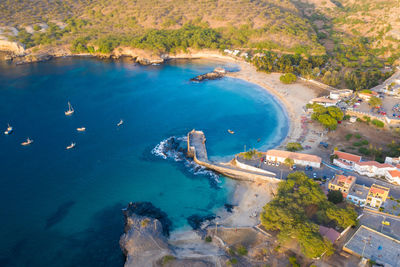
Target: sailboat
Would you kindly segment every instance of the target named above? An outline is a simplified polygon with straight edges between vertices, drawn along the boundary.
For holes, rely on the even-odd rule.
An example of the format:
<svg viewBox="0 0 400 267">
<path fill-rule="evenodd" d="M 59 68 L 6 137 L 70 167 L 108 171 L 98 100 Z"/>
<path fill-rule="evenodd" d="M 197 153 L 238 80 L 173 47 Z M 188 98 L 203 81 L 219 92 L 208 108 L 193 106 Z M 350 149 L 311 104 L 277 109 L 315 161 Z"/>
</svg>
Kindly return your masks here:
<svg viewBox="0 0 400 267">
<path fill-rule="evenodd" d="M 77 131 L 79 132 L 83 132 L 87 129 L 85 127 L 81 127 L 76 129 L 78 130 Z"/>
<path fill-rule="evenodd" d="M 13 129 L 8 123 L 8 125 L 7 130 L 3 133 L 6 135 L 8 135 L 12 133 Z"/>
<path fill-rule="evenodd" d="M 117 125 L 118 127 L 122 125 L 122 124 L 125 122 L 121 119 L 119 123 Z"/>
<path fill-rule="evenodd" d="M 21 143 L 22 146 L 26 146 L 31 144 L 32 142 L 33 144 L 33 140 L 32 140 L 28 137 L 26 141 Z"/>
<path fill-rule="evenodd" d="M 77 144 L 72 142 L 69 146 L 66 147 L 67 150 L 74 148 L 76 145 Z"/>
<path fill-rule="evenodd" d="M 69 101 L 68 103 L 68 107 L 69 107 L 67 111 L 65 111 L 65 115 L 68 116 L 72 115 L 74 112 L 74 110 L 71 105 Z"/>
</svg>

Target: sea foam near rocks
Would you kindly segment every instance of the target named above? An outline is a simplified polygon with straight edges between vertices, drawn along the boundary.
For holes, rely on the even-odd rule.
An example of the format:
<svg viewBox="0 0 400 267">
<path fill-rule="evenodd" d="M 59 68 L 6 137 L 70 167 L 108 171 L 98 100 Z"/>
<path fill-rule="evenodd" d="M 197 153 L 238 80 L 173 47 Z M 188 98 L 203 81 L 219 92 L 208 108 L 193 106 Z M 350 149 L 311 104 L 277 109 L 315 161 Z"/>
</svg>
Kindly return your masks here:
<svg viewBox="0 0 400 267">
<path fill-rule="evenodd" d="M 208 177 L 213 185 L 216 186 L 221 183 L 220 176 L 216 173 L 198 164 L 191 159 L 186 156 L 187 142 L 187 137 L 183 136 L 179 137 L 172 136 L 163 140 L 152 149 L 152 154 L 156 156 L 160 157 L 166 160 L 171 159 L 177 162 L 183 162 L 187 170 L 191 173 L 195 175 L 203 175 Z"/>
</svg>

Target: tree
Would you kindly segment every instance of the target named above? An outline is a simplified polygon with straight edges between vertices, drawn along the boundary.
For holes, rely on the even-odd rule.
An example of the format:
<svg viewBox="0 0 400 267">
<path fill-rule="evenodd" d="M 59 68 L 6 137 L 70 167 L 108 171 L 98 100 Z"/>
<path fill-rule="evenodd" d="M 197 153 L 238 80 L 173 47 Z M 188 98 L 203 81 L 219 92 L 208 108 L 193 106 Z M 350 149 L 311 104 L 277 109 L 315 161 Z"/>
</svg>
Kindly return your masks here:
<svg viewBox="0 0 400 267">
<path fill-rule="evenodd" d="M 327 111 L 330 116 L 338 121 L 339 121 L 343 120 L 344 114 L 343 112 L 340 108 L 336 107 L 331 106 L 333 107 L 329 107 L 328 106 Z"/>
<path fill-rule="evenodd" d="M 372 96 L 368 102 L 369 105 L 374 108 L 378 107 L 382 105 L 382 100 L 380 98 L 373 96 Z"/>
<path fill-rule="evenodd" d="M 294 164 L 294 160 L 289 158 L 287 158 L 284 160 L 284 164 L 285 164 L 291 168 Z"/>
<path fill-rule="evenodd" d="M 327 128 L 331 130 L 335 130 L 337 127 L 337 120 L 336 120 L 328 114 L 323 114 L 318 116 L 318 121 Z"/>
<path fill-rule="evenodd" d="M 343 196 L 340 190 L 330 190 L 328 193 L 328 200 L 333 203 L 336 204 L 343 202 Z"/>
<path fill-rule="evenodd" d="M 302 150 L 303 148 L 300 143 L 296 142 L 289 142 L 288 144 L 287 142 L 286 149 L 289 151 L 293 151 L 291 152 Z"/>
<path fill-rule="evenodd" d="M 315 213 L 308 212 L 316 208 L 329 206 L 326 197 L 320 188 L 319 185 L 309 178 L 302 172 L 296 172 L 288 175 L 287 180 L 279 184 L 277 196 L 265 206 L 263 211 L 260 216 L 261 222 L 265 229 L 275 231 L 279 231 L 278 238 L 279 242 L 289 242 L 294 239 L 298 242 L 305 256 L 309 258 L 320 257 L 324 252 L 328 255 L 332 253 L 333 249 L 332 244 L 327 240 L 322 237 L 319 233 L 319 227 L 310 220 Z"/>
<path fill-rule="evenodd" d="M 357 212 L 353 209 L 349 207 L 345 209 L 341 209 L 336 207 L 337 206 L 332 206 L 326 210 L 326 214 L 328 218 L 335 221 L 338 225 L 339 226 L 343 228 L 347 228 L 349 226 L 355 226 L 357 223 Z"/>
<path fill-rule="evenodd" d="M 295 75 L 292 73 L 287 73 L 280 76 L 280 81 L 285 84 L 290 84 L 294 83 L 297 79 L 296 75 Z"/>
</svg>

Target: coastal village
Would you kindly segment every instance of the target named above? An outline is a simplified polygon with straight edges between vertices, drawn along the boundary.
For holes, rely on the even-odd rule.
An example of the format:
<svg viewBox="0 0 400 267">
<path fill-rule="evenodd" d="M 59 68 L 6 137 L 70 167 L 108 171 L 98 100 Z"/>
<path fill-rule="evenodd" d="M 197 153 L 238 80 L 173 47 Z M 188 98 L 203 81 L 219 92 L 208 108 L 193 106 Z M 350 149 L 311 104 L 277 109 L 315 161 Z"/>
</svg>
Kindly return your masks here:
<svg viewBox="0 0 400 267">
<path fill-rule="evenodd" d="M 369 13 L 371 5 L 368 1 L 346 1 L 368 3 L 364 6 L 351 5 L 340 0 L 265 1 L 198 1 L 201 6 L 187 6 L 177 1 L 90 1 L 94 5 L 85 10 L 84 0 L 64 10 L 67 15 L 54 19 L 41 17 L 45 12 L 42 4 L 36 9 L 24 7 L 33 13 L 41 11 L 33 21 L 0 23 L 0 60 L 17 65 L 73 56 L 95 57 L 112 61 L 120 59 L 154 68 L 170 60 L 204 59 L 238 66 L 238 70 L 231 72 L 221 67 L 189 79 L 196 83 L 225 78 L 238 79 L 261 86 L 281 105 L 289 124 L 287 137 L 276 146 L 253 141 L 228 161 L 216 160 L 207 154 L 207 129 L 195 129 L 185 132 L 185 149 L 179 147 L 183 162 L 191 167 L 234 179 L 235 188 L 231 199 L 215 213 L 207 208 L 202 210 L 187 219 L 190 230 L 173 232 L 168 215 L 150 202 L 131 202 L 123 209 L 124 227 L 120 229 L 119 247 L 124 255 L 125 266 L 195 266 L 342 267 L 400 267 L 400 93 L 399 30 L 398 7 L 384 7 L 385 0 L 378 1 L 374 8 L 383 14 Z M 53 218 L 54 224 L 61 222 L 75 201 L 58 208 Z M 85 248 L 102 239 L 104 232 L 90 231 L 94 238 L 85 242 Z M 105 254 L 98 257 L 104 266 L 108 248 L 100 247 L 86 254 Z M 230 128 L 223 131 L 227 138 L 241 134 L 241 129 Z M 17 255 L 26 241 L 25 237 L 10 250 Z M 20 143 L 24 148 L 35 147 L 32 138 Z M 64 114 L 69 118 L 75 112 L 70 102 Z M 106 232 L 113 226 L 107 224 L 107 216 L 97 216 L 96 220 L 104 220 Z M 141 159 L 153 167 L 150 157 L 144 151 Z M 11 8 L 7 20 L 24 8 Z M 73 142 L 64 148 L 72 153 L 77 143 Z M 9 135 L 14 131 L 10 123 L 3 134 Z M 127 152 L 115 161 L 126 163 Z M 374 26 L 374 15 L 385 22 Z M 76 235 L 65 237 L 75 246 Z M 62 10 L 60 2 L 46 1 Z M 80 126 L 76 131 L 83 135 L 87 128 Z M 121 118 L 114 128 L 123 130 Z M 0 265 L 13 262 L 0 257 Z M 229 6 L 237 6 L 234 16 Z M 55 243 L 63 236 L 58 231 Z M 120 181 L 111 179 L 110 187 Z M 118 240 L 113 237 L 112 244 L 118 246 Z M 129 173 L 124 176 L 132 179 L 135 174 Z M 63 253 L 55 250 L 57 259 Z M 165 192 L 157 192 L 160 199 Z M 19 20 L 29 16 L 21 14 Z M 97 165 L 107 165 L 98 160 Z M 139 2 L 145 4 L 133 8 Z"/>
<path fill-rule="evenodd" d="M 333 141 L 330 135 L 335 135 L 334 131 L 328 131 L 313 121 L 312 116 L 316 104 L 325 108 L 336 107 L 343 112 L 344 118 L 338 122 L 338 128 L 344 127 L 355 132 L 341 137 L 342 140 L 354 139 L 353 150 L 363 151 L 362 147 L 370 143 L 362 137 L 370 132 L 377 132 L 375 139 L 379 140 L 379 133 L 391 132 L 398 135 L 400 124 L 399 102 L 400 96 L 400 72 L 398 71 L 383 84 L 369 90 L 363 90 L 356 92 L 346 89 L 335 89 L 314 81 L 303 79 L 299 81 L 306 87 L 322 87 L 326 95 L 320 95 L 303 102 L 301 120 L 300 136 L 294 139 L 290 134 L 285 146 L 265 151 L 250 150 L 240 153 L 229 163 L 209 163 L 205 149 L 205 136 L 203 132 L 194 130 L 188 134 L 189 155 L 194 156 L 197 163 L 229 177 L 244 180 L 259 181 L 264 180 L 268 184 L 272 179 L 283 180 L 291 173 L 301 171 L 318 183 L 323 192 L 329 197 L 330 192 L 340 192 L 344 203 L 354 206 L 358 214 L 358 225 L 342 229 L 320 225 L 320 234 L 332 242 L 336 251 L 334 256 L 324 260 L 302 261 L 301 266 L 336 266 L 340 262 L 345 266 L 400 266 L 400 157 L 381 156 L 380 162 L 373 159 L 378 157 L 355 152 L 350 153 L 346 145 Z M 224 52 L 232 56 L 244 57 L 248 55 L 237 50 Z M 261 223 L 254 228 L 270 237 L 275 234 L 263 230 Z M 287 88 L 284 92 L 284 98 L 290 97 L 291 89 Z M 259 217 L 261 210 L 252 212 L 249 216 Z M 196 149 L 202 150 L 202 156 L 196 159 Z M 266 89 L 279 97 L 280 91 Z M 227 73 L 232 77 L 241 77 L 236 73 Z M 201 140 L 191 142 L 197 134 Z M 378 106 L 370 105 L 378 98 Z M 288 249 L 296 254 L 296 248 Z M 273 238 L 269 238 L 267 242 L 272 242 Z M 242 70 L 246 68 L 242 63 Z"/>
</svg>

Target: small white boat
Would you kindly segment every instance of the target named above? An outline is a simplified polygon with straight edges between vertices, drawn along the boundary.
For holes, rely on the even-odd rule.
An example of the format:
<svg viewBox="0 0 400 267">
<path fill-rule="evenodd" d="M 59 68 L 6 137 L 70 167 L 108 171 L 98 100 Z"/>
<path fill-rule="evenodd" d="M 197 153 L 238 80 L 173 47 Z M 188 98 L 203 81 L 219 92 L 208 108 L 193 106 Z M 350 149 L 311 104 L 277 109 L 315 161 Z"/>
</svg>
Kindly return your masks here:
<svg viewBox="0 0 400 267">
<path fill-rule="evenodd" d="M 229 129 L 228 128 L 228 132 L 231 134 L 234 134 L 234 131 L 233 131 Z"/>
<path fill-rule="evenodd" d="M 26 146 L 31 144 L 32 142 L 33 144 L 33 140 L 32 140 L 29 138 L 28 137 L 26 141 L 21 143 L 22 146 Z"/>
<path fill-rule="evenodd" d="M 119 123 L 117 125 L 118 127 L 122 125 L 122 124 L 125 122 L 121 119 Z"/>
<path fill-rule="evenodd" d="M 74 148 L 76 145 L 77 144 L 72 142 L 69 146 L 66 147 L 67 150 Z"/>
<path fill-rule="evenodd" d="M 8 135 L 12 133 L 13 129 L 8 123 L 8 125 L 7 130 L 3 133 L 6 135 Z"/>
<path fill-rule="evenodd" d="M 87 129 L 85 127 L 81 127 L 76 129 L 78 130 L 77 131 L 79 132 L 83 132 Z"/>
<path fill-rule="evenodd" d="M 74 112 L 74 110 L 71 105 L 69 101 L 68 104 L 68 109 L 69 110 L 65 111 L 65 115 L 68 116 L 72 115 Z"/>
</svg>

